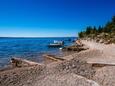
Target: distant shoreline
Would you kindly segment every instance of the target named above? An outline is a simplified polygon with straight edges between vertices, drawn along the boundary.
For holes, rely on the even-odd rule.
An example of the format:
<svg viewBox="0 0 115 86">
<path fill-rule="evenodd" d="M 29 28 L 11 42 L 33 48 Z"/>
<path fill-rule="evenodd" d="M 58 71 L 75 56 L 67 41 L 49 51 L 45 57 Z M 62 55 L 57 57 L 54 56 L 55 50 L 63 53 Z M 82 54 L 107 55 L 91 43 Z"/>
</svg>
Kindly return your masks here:
<svg viewBox="0 0 115 86">
<path fill-rule="evenodd" d="M 0 37 L 1 38 L 72 38 L 70 37 Z M 75 38 L 79 38 L 77 37 L 72 37 Z"/>
</svg>

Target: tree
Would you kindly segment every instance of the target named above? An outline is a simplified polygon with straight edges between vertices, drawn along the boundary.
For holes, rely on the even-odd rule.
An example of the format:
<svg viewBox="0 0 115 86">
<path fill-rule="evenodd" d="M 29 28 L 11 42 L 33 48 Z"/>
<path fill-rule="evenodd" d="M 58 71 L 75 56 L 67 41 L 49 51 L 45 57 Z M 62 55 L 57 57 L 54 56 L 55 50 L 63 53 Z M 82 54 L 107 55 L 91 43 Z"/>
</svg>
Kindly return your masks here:
<svg viewBox="0 0 115 86">
<path fill-rule="evenodd" d="M 78 34 L 81 39 L 82 37 L 83 39 L 84 35 L 82 31 L 79 33 Z"/>
<path fill-rule="evenodd" d="M 97 31 L 98 33 L 102 33 L 103 29 L 101 26 L 99 26 Z"/>
<path fill-rule="evenodd" d="M 111 22 L 107 22 L 103 30 L 104 32 L 109 33 L 111 32 L 112 24 Z"/>
<path fill-rule="evenodd" d="M 79 37 L 83 38 L 84 37 L 94 38 L 98 36 L 99 37 L 104 39 L 108 38 L 106 39 L 114 38 L 115 38 L 115 16 L 113 16 L 111 21 L 107 22 L 104 27 L 100 26 L 97 28 L 94 26 L 95 27 L 90 26 L 86 27 L 86 30 L 79 33 Z M 113 40 L 114 39 L 112 39 L 112 40 Z"/>
<path fill-rule="evenodd" d="M 115 16 L 113 16 L 112 19 L 112 23 L 115 24 Z"/>
<path fill-rule="evenodd" d="M 112 19 L 112 29 L 111 27 L 112 31 L 113 32 L 115 33 L 115 16 L 113 16 Z"/>
<path fill-rule="evenodd" d="M 95 34 L 97 34 L 97 29 L 94 25 L 92 33 Z"/>
<path fill-rule="evenodd" d="M 89 35 L 91 33 L 92 27 L 90 26 L 89 25 L 86 29 L 86 34 Z"/>
</svg>

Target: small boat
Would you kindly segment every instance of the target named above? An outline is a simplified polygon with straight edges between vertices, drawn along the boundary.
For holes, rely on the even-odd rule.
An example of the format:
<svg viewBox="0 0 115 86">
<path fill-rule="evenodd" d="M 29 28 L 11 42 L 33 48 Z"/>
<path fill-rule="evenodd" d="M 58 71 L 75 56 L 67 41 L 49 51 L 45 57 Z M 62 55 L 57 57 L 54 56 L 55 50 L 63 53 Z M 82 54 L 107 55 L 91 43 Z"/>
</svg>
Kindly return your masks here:
<svg viewBox="0 0 115 86">
<path fill-rule="evenodd" d="M 62 47 L 64 45 L 64 41 L 55 41 L 54 39 L 54 43 L 51 43 L 47 46 L 50 47 Z"/>
</svg>

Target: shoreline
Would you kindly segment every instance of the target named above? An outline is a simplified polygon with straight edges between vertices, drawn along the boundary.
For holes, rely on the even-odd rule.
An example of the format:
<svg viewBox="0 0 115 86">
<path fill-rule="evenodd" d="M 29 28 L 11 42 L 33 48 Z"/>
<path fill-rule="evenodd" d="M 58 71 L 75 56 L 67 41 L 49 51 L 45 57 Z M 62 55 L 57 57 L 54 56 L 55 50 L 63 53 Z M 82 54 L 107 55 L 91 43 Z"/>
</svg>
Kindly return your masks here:
<svg viewBox="0 0 115 86">
<path fill-rule="evenodd" d="M 33 61 L 38 62 L 42 62 L 42 55 L 46 53 L 48 54 L 59 55 L 57 56 L 62 56 L 63 53 L 58 49 L 53 48 L 51 49 L 47 47 L 47 45 L 55 40 L 63 40 L 65 41 L 65 45 L 70 45 L 70 44 L 72 41 L 68 41 L 69 38 L 67 37 L 65 38 L 51 38 L 47 39 L 49 38 L 41 39 L 43 38 L 38 39 L 40 38 L 32 39 L 1 39 L 0 42 L 0 46 L 1 44 L 0 49 L 1 49 L 0 52 L 1 52 L 0 55 L 0 64 L 1 64 L 0 68 L 6 67 L 7 63 L 8 65 L 9 63 L 10 58 L 14 57 L 27 59 Z M 71 40 L 75 39 L 73 38 L 71 38 Z M 65 53 L 66 55 L 66 52 Z"/>
<path fill-rule="evenodd" d="M 69 56 L 73 54 L 78 53 L 77 51 L 62 51 L 63 53 L 63 55 L 59 56 L 61 55 L 54 55 L 45 53 L 47 54 L 44 53 L 42 56 L 42 60 L 43 58 L 44 60 L 40 62 L 34 61 L 34 59 L 32 60 L 28 60 L 25 58 L 20 58 L 20 59 L 29 61 L 32 62 L 30 61 L 37 63 L 44 64 L 45 59 L 44 55 L 51 55 L 57 58 L 61 58 L 59 59 L 63 58 L 62 59 L 65 57 Z M 8 70 L 13 69 L 11 66 L 11 62 L 8 62 L 9 64 L 4 66 L 0 68 L 0 71 Z M 9 61 L 12 59 L 10 57 Z M 49 64 L 49 63 L 50 62 L 46 63 Z M 55 62 L 54 60 L 53 62 Z M 46 64 L 45 63 L 45 65 L 46 65 Z"/>
<path fill-rule="evenodd" d="M 110 77 L 103 76 L 103 73 L 100 72 L 105 70 L 104 69 L 107 71 L 112 70 L 109 72 L 113 72 L 115 68 L 115 66 L 105 65 L 107 66 L 94 65 L 91 63 L 87 63 L 90 61 L 92 61 L 92 59 L 98 63 L 100 60 L 100 58 L 102 58 L 104 63 L 108 61 L 108 62 L 111 61 L 115 62 L 112 57 L 113 56 L 115 55 L 113 49 L 115 45 L 106 45 L 93 42 L 89 41 L 86 41 L 82 40 L 82 43 L 88 46 L 89 48 L 88 50 L 80 51 L 82 52 L 72 54 L 72 55 L 62 57 L 67 60 L 65 60 L 60 62 L 54 62 L 50 64 L 46 65 L 33 66 L 29 67 L 21 68 L 17 68 L 12 70 L 4 71 L 0 72 L 0 81 L 2 86 L 20 86 L 24 85 L 31 86 L 52 86 L 60 86 L 61 82 L 65 83 L 62 85 L 65 86 L 69 86 L 71 85 L 76 86 L 74 85 L 81 86 L 83 83 L 84 85 L 82 86 L 109 86 L 105 84 L 107 83 L 112 85 L 114 85 L 115 78 L 109 75 L 113 74 L 115 73 L 105 73 Z M 111 54 L 111 59 L 109 58 L 111 60 L 108 60 L 107 55 L 110 56 Z M 68 81 L 66 82 L 62 80 L 66 80 L 67 79 L 71 81 L 71 83 Z M 104 81 L 100 79 L 106 78 L 105 81 Z M 101 74 L 101 76 L 99 76 L 97 75 Z M 79 80 L 81 82 L 78 82 L 78 78 Z M 111 81 L 106 81 L 110 79 Z M 106 58 L 104 58 L 105 56 L 106 54 Z M 96 58 L 98 59 L 95 59 Z M 10 83 L 11 82 L 13 83 Z M 79 84 L 80 83 L 82 84 Z"/>
</svg>

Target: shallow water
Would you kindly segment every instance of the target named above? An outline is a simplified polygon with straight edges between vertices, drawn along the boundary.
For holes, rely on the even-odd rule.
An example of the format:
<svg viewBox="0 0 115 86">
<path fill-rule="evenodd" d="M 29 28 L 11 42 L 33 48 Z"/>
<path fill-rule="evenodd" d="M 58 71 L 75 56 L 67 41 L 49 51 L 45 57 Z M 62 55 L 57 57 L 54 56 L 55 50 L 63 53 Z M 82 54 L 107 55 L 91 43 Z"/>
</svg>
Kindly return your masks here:
<svg viewBox="0 0 115 86">
<path fill-rule="evenodd" d="M 48 48 L 47 46 L 48 44 L 53 42 L 55 40 L 63 40 L 65 42 L 65 46 L 69 45 L 73 42 L 72 41 L 68 41 L 68 39 L 74 40 L 76 38 L 74 37 L 61 37 L 59 38 L 0 38 L 0 68 L 5 66 L 9 64 L 9 61 L 11 57 L 15 57 L 24 58 L 30 60 L 36 61 L 37 62 L 41 62 L 43 60 L 42 55 L 47 53 L 50 54 L 54 55 L 63 56 L 65 53 L 60 50 L 58 49 L 60 48 Z"/>
</svg>

